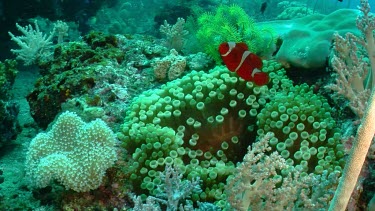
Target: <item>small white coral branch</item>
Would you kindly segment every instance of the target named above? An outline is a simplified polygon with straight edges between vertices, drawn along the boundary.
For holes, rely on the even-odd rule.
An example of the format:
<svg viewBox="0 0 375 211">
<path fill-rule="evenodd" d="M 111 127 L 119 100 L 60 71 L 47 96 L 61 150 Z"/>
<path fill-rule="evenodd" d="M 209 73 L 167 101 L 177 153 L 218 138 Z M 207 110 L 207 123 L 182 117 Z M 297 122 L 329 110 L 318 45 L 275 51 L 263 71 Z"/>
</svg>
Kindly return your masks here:
<svg viewBox="0 0 375 211">
<path fill-rule="evenodd" d="M 165 46 L 171 49 L 175 49 L 177 51 L 181 51 L 185 43 L 185 39 L 184 37 L 188 34 L 188 30 L 184 30 L 185 20 L 182 18 L 178 18 L 176 23 L 172 26 L 165 20 L 163 25 L 160 26 L 160 32 L 166 36 L 166 38 L 164 42 Z"/>
<path fill-rule="evenodd" d="M 48 37 L 40 31 L 36 20 L 34 21 L 35 30 L 30 24 L 24 27 L 23 27 L 16 23 L 17 29 L 24 35 L 16 36 L 10 32 L 7 33 L 11 36 L 11 40 L 15 41 L 20 47 L 20 49 L 11 49 L 11 51 L 17 55 L 17 59 L 23 60 L 26 65 L 30 65 L 34 63 L 39 59 L 43 57 L 44 58 L 48 57 L 52 54 L 51 50 L 52 46 L 52 39 L 55 33 L 55 27 Z"/>
<path fill-rule="evenodd" d="M 183 180 L 183 175 L 179 171 L 177 166 L 173 167 L 167 164 L 165 170 L 161 177 L 165 184 L 157 186 L 160 193 L 157 196 L 159 201 L 167 205 L 167 210 L 177 210 L 180 204 L 181 200 L 188 198 L 194 193 L 201 192 L 200 183 L 200 178 L 198 177 L 192 179 L 192 181 L 187 180 Z"/>
<path fill-rule="evenodd" d="M 135 205 L 134 210 L 142 210 L 157 211 L 161 210 L 158 203 L 166 205 L 166 211 L 185 210 L 191 210 L 189 209 L 184 209 L 183 203 L 181 201 L 184 199 L 190 198 L 192 194 L 201 192 L 200 183 L 201 181 L 199 177 L 194 177 L 191 181 L 183 179 L 183 174 L 179 170 L 177 166 L 166 165 L 164 173 L 160 173 L 160 177 L 162 181 L 162 184 L 158 185 L 157 189 L 158 193 L 156 197 L 152 196 L 148 196 L 146 200 L 146 204 L 142 204 L 142 201 L 138 198 L 134 197 Z M 184 202 L 187 203 L 187 201 Z"/>
<path fill-rule="evenodd" d="M 64 36 L 68 36 L 69 27 L 66 22 L 64 22 L 60 20 L 59 20 L 54 24 L 54 28 L 57 34 L 58 39 L 57 42 L 58 43 L 62 43 L 63 41 Z"/>
</svg>

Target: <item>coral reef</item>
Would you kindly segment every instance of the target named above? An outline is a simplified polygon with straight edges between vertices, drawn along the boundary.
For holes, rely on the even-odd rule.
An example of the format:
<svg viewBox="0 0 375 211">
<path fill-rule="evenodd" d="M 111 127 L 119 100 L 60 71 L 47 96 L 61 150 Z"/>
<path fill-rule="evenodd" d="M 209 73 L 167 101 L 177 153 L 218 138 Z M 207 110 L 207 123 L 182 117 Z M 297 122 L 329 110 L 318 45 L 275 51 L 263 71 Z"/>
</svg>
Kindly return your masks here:
<svg viewBox="0 0 375 211">
<path fill-rule="evenodd" d="M 140 64 L 131 63 L 127 63 L 127 55 L 120 46 L 120 39 L 125 39 L 95 32 L 84 36 L 84 42 L 71 42 L 65 45 L 60 45 L 55 48 L 53 60 L 45 63 L 40 63 L 42 77 L 37 80 L 34 90 L 28 95 L 27 99 L 31 108 L 31 113 L 38 125 L 44 128 L 48 125 L 61 110 L 61 105 L 65 102 L 76 97 L 80 97 L 83 103 L 76 104 L 76 107 L 84 107 L 81 105 L 88 105 L 92 107 L 102 107 L 94 110 L 102 109 L 109 122 L 121 120 L 111 120 L 114 115 L 118 115 L 119 119 L 124 113 L 124 106 L 120 105 L 119 101 L 125 102 L 134 95 L 146 87 L 150 86 L 152 78 L 148 77 L 149 73 L 140 71 L 145 67 Z M 90 118 L 95 118 L 99 116 L 94 116 Z"/>
<path fill-rule="evenodd" d="M 12 100 L 12 96 L 9 91 L 10 91 L 15 79 L 17 72 L 16 65 L 17 67 L 17 62 L 14 60 L 5 60 L 4 62 L 0 62 L 0 147 L 16 137 L 19 130 L 19 125 L 17 120 L 17 116 L 19 111 L 18 105 Z"/>
<path fill-rule="evenodd" d="M 361 59 L 360 58 L 366 55 L 360 55 L 364 52 L 359 50 L 356 43 L 363 43 L 354 34 L 348 33 L 343 37 L 336 33 L 334 36 L 333 54 L 330 59 L 330 63 L 337 76 L 336 83 L 327 85 L 326 88 L 334 91 L 332 98 L 337 99 L 344 97 L 349 101 L 349 107 L 357 117 L 362 118 L 364 114 L 370 94 L 371 88 L 373 85 L 370 78 L 371 74 L 369 70 L 369 64 Z"/>
<path fill-rule="evenodd" d="M 180 77 L 189 70 L 193 70 L 197 71 L 210 69 L 213 65 L 213 61 L 207 54 L 200 52 L 196 54 L 191 54 L 187 56 L 183 56 L 178 54 L 178 53 L 175 49 L 171 49 L 169 55 L 162 57 L 156 57 L 151 60 L 151 65 L 154 73 L 154 77 L 160 82 L 164 82 L 168 81 L 173 80 Z"/>
<path fill-rule="evenodd" d="M 368 0 L 361 0 L 360 17 L 355 9 L 336 9 L 344 6 L 338 1 L 325 2 L 315 1 L 267 1 L 263 0 L 243 1 L 192 0 L 186 1 L 81 1 L 54 1 L 57 14 L 62 5 L 77 4 L 81 12 L 68 11 L 78 17 L 62 17 L 66 20 L 78 19 L 74 25 L 58 21 L 54 24 L 43 17 L 26 20 L 21 18 L 11 31 L 19 30 L 19 34 L 9 32 L 8 41 L 18 47 L 8 52 L 35 71 L 27 72 L 27 83 L 39 74 L 34 88 L 27 97 L 31 113 L 37 125 L 31 120 L 27 122 L 15 145 L 6 146 L 17 134 L 18 105 L 12 101 L 11 89 L 17 72 L 15 60 L 0 61 L 0 146 L 8 157 L 7 163 L 0 162 L 0 210 L 213 210 L 322 210 L 338 206 L 343 210 L 351 188 L 356 187 L 347 209 L 364 209 L 374 207 L 375 198 L 367 205 L 374 192 L 372 187 L 375 151 L 375 144 L 370 142 L 374 134 L 374 109 L 365 112 L 370 92 L 375 86 L 375 75 L 370 66 L 375 66 L 374 15 L 370 13 Z M 218 51 L 219 44 L 230 42 L 245 42 L 251 52 L 261 57 L 263 64 L 262 71 L 269 75 L 270 81 L 263 87 L 244 80 L 224 66 Z M 365 119 L 359 128 L 356 143 L 351 136 L 358 127 L 358 117 Z M 356 184 L 355 179 L 365 158 L 368 158 Z M 13 93 L 23 90 L 16 100 L 20 99 L 26 91 L 15 86 Z M 329 77 L 326 68 L 329 64 L 336 73 Z M 5 4 L 0 3 L 0 15 L 7 12 Z M 78 24 L 82 34 L 92 29 L 98 30 L 79 37 Z M 49 126 L 48 132 L 32 135 L 38 129 L 43 130 Z M 69 35 L 68 26 L 74 26 L 75 36 Z M 322 89 L 338 75 L 336 83 Z M 347 160 L 348 148 L 355 149 Z M 21 167 L 8 165 L 16 160 Z M 28 107 L 24 106 L 20 114 L 26 114 Z M 324 13 L 333 10 L 333 5 L 339 5 L 331 14 Z M 375 97 L 373 93 L 370 105 L 374 105 Z M 354 164 L 343 170 L 345 163 Z M 17 149 L 9 153 L 8 146 Z M 337 188 L 340 175 L 342 184 Z M 350 106 L 342 106 L 342 101 Z M 19 178 L 19 183 L 11 184 Z"/>
<path fill-rule="evenodd" d="M 175 24 L 176 20 L 180 17 L 185 19 L 191 13 L 189 7 L 185 6 L 185 3 L 177 2 L 166 2 L 164 1 L 152 2 L 152 6 L 148 6 L 151 3 L 131 1 L 126 2 L 118 1 L 103 7 L 101 10 L 97 11 L 96 15 L 90 18 L 89 25 L 95 30 L 113 34 L 135 34 L 137 33 L 142 34 L 146 32 L 149 34 L 156 34 L 157 29 L 166 21 L 171 24 Z"/>
<path fill-rule="evenodd" d="M 357 117 L 362 118 L 364 114 L 371 91 L 375 86 L 375 60 L 372 55 L 374 51 L 374 37 L 372 33 L 375 29 L 375 19 L 369 8 L 368 3 L 364 6 L 365 3 L 362 0 L 360 10 L 363 14 L 357 18 L 356 25 L 362 36 L 358 36 L 351 32 L 347 32 L 344 36 L 337 33 L 334 34 L 334 41 L 330 62 L 332 69 L 336 72 L 334 76 L 336 76 L 336 83 L 325 87 L 332 90 L 336 93 L 333 98 L 345 97 L 349 102 L 349 106 Z"/>
<path fill-rule="evenodd" d="M 134 100 L 125 119 L 123 130 L 124 135 L 121 139 L 124 143 L 124 148 L 128 149 L 134 160 L 134 172 L 131 177 L 132 181 L 143 189 L 141 193 L 146 193 L 146 189 L 153 195 L 157 179 L 157 171 L 163 170 L 165 163 L 176 163 L 188 178 L 198 176 L 203 179 L 203 185 L 204 193 L 199 197 L 203 200 L 222 199 L 222 189 L 226 176 L 234 166 L 233 162 L 239 159 L 237 150 L 251 141 L 250 130 L 251 122 L 255 122 L 255 117 L 260 106 L 264 105 L 266 100 L 258 96 L 266 90 L 264 88 L 256 87 L 250 82 L 242 81 L 224 69 L 218 68 L 210 73 L 198 72 L 193 71 L 182 78 L 169 82 L 160 89 L 147 91 Z"/>
</svg>

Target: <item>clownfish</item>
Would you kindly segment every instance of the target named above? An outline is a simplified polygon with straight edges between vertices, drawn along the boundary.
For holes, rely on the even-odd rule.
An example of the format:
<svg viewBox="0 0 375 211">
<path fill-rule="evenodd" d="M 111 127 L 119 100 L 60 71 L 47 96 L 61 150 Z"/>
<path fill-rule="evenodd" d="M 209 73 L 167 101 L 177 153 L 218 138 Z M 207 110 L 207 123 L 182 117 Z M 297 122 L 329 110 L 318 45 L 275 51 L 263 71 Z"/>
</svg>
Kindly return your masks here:
<svg viewBox="0 0 375 211">
<path fill-rule="evenodd" d="M 262 59 L 258 56 L 248 50 L 248 46 L 244 43 L 227 42 L 220 44 L 219 48 L 219 52 L 223 61 L 227 67 L 230 71 L 235 72 L 242 78 L 247 81 L 253 81 L 256 85 L 261 86 L 267 84 L 269 81 L 269 77 L 267 73 L 261 72 L 261 69 L 263 65 Z"/>
</svg>

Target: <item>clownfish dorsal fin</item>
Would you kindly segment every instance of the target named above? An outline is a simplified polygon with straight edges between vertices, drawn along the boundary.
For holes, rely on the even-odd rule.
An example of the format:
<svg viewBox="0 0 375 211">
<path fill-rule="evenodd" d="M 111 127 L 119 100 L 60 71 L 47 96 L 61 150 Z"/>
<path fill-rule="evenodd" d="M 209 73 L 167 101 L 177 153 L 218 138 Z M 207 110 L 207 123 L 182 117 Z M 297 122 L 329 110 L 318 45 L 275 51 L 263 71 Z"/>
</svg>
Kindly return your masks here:
<svg viewBox="0 0 375 211">
<path fill-rule="evenodd" d="M 242 56 L 241 60 L 239 64 L 235 70 L 236 73 L 237 71 L 242 65 L 245 60 L 251 53 L 250 51 L 245 51 Z"/>
<path fill-rule="evenodd" d="M 224 54 L 220 55 L 224 57 L 228 55 L 229 55 L 234 48 L 236 44 L 235 42 L 229 42 L 227 43 L 229 47 L 228 51 Z"/>
<path fill-rule="evenodd" d="M 254 77 L 254 76 L 256 73 L 260 73 L 262 71 L 257 68 L 254 68 L 251 74 L 251 77 L 255 78 Z"/>
</svg>

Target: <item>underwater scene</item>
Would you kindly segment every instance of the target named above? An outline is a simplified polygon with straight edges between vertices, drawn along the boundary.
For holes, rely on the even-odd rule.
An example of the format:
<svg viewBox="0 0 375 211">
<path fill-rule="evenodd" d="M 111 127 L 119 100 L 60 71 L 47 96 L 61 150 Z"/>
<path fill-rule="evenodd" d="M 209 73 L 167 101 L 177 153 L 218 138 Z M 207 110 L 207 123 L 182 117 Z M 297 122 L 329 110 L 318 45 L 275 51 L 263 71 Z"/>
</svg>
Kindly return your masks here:
<svg viewBox="0 0 375 211">
<path fill-rule="evenodd" d="M 375 54 L 375 0 L 367 0 L 91 0 L 5 0 L 0 2 L 0 132 L 0 211 L 222 211 L 282 211 L 286 210 L 375 211 Z"/>
</svg>

